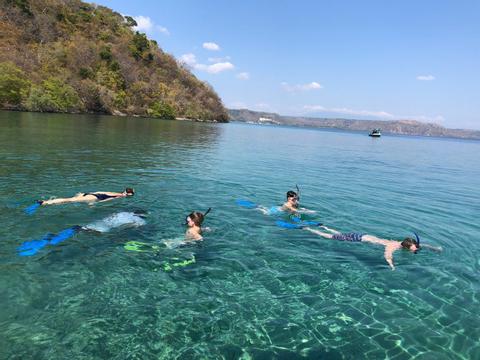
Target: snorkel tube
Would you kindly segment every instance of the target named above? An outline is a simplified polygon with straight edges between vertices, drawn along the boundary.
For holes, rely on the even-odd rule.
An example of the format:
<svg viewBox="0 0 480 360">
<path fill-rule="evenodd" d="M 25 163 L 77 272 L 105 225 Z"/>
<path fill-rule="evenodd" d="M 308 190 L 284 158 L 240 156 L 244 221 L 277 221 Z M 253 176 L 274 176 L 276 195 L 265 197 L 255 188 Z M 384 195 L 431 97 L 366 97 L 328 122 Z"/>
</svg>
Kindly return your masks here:
<svg viewBox="0 0 480 360">
<path fill-rule="evenodd" d="M 300 190 L 297 184 L 294 186 L 296 186 L 297 192 L 297 198 L 299 202 L 300 199 Z"/>
<path fill-rule="evenodd" d="M 414 234 L 416 238 L 416 246 L 419 250 L 420 248 L 420 238 L 416 232 L 414 232 Z"/>
<path fill-rule="evenodd" d="M 188 218 L 196 212 L 192 212 L 190 215 L 186 216 L 185 221 L 186 222 L 182 225 L 188 225 Z M 213 209 L 210 207 L 209 207 L 206 212 L 202 214 L 204 218 L 208 215 L 207 214 Z"/>
</svg>

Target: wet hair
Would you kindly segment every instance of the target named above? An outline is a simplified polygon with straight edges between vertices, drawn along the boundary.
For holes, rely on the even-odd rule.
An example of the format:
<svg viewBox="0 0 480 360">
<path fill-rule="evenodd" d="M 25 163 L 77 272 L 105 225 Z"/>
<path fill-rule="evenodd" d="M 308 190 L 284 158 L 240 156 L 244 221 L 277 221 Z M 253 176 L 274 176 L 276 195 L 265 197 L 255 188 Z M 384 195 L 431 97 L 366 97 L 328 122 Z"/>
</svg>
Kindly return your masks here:
<svg viewBox="0 0 480 360">
<path fill-rule="evenodd" d="M 406 249 L 410 249 L 411 245 L 417 245 L 417 242 L 413 239 L 409 237 L 407 237 L 401 242 L 401 246 Z"/>
<path fill-rule="evenodd" d="M 125 190 L 126 194 L 130 195 L 134 195 L 135 193 L 133 188 L 126 188 Z"/>
<path fill-rule="evenodd" d="M 296 192 L 292 191 L 288 191 L 286 194 L 287 199 L 293 197 L 294 197 L 298 198 L 298 194 Z"/>
<path fill-rule="evenodd" d="M 200 227 L 204 220 L 204 214 L 200 212 L 193 212 L 187 216 L 187 218 L 189 217 L 194 223 L 195 225 Z"/>
</svg>

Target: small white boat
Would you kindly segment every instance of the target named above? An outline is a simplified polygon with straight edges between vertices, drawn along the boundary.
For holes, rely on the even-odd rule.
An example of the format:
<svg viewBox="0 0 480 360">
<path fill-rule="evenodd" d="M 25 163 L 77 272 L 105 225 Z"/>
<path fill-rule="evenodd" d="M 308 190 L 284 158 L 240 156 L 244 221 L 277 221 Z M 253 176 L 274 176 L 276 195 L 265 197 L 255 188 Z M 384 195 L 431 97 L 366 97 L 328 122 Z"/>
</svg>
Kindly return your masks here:
<svg viewBox="0 0 480 360">
<path fill-rule="evenodd" d="M 379 129 L 373 129 L 369 134 L 370 137 L 380 137 L 381 135 L 381 130 Z"/>
</svg>

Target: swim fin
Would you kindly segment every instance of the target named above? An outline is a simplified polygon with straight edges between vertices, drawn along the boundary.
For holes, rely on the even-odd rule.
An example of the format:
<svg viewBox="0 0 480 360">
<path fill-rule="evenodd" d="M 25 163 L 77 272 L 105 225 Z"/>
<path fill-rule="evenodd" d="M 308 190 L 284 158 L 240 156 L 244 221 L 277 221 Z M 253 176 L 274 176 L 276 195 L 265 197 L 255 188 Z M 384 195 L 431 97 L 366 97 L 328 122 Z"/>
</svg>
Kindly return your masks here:
<svg viewBox="0 0 480 360">
<path fill-rule="evenodd" d="M 242 207 L 249 208 L 247 209 L 252 209 L 258 206 L 254 203 L 248 200 L 244 200 L 240 199 L 238 200 L 236 200 L 236 204 Z"/>
<path fill-rule="evenodd" d="M 41 202 L 39 201 L 32 205 L 31 205 L 24 210 L 24 211 L 27 215 L 31 215 L 35 213 L 37 209 L 41 206 Z"/>
</svg>

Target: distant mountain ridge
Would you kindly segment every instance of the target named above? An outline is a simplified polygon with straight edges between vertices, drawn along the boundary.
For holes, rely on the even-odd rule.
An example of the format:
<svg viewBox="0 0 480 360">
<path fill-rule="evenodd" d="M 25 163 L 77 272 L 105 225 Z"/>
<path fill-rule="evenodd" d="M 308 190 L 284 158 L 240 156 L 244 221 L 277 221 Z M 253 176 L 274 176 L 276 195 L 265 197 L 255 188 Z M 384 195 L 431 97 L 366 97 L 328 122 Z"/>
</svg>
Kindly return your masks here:
<svg viewBox="0 0 480 360">
<path fill-rule="evenodd" d="M 136 20 L 129 16 L 124 16 L 106 7 L 77 0 L 0 0 L 0 109 L 48 112 L 83 113 L 100 113 L 167 118 L 184 118 L 228 122 L 228 114 L 219 97 L 209 84 L 198 79 L 171 55 L 164 52 L 155 41 L 147 38 L 145 34 L 135 31 Z"/>
<path fill-rule="evenodd" d="M 274 113 L 253 111 L 246 109 L 229 109 L 230 121 L 245 122 L 259 124 L 274 124 L 318 128 L 325 128 L 355 131 L 369 132 L 375 128 L 380 128 L 382 133 L 439 137 L 445 137 L 480 140 L 480 131 L 463 129 L 450 129 L 434 123 L 425 123 L 413 120 L 394 120 L 390 121 L 372 120 L 362 120 L 335 118 L 320 118 L 306 117 L 284 116 Z"/>
</svg>

